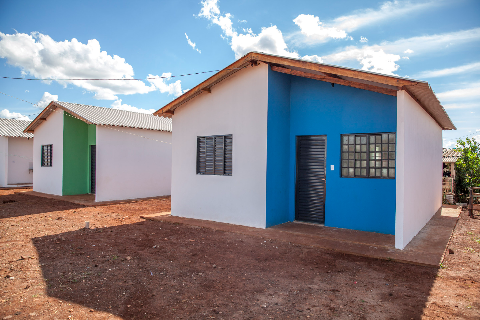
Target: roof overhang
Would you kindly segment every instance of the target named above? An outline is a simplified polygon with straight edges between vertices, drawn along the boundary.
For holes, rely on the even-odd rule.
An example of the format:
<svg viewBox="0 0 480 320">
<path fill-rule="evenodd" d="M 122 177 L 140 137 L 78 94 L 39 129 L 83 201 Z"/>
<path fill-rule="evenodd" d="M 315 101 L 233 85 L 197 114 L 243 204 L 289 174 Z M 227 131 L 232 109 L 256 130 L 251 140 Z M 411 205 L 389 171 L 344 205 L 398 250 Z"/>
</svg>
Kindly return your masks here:
<svg viewBox="0 0 480 320">
<path fill-rule="evenodd" d="M 58 108 L 63 110 L 69 113 L 88 124 L 92 124 L 92 123 L 84 118 L 59 104 L 54 101 L 52 101 L 29 125 L 24 131 L 26 133 L 34 133 L 34 130 L 45 121 L 47 121 L 48 116 L 49 116 Z"/>
<path fill-rule="evenodd" d="M 279 72 L 336 84 L 347 86 L 394 96 L 401 90 L 405 91 L 434 119 L 443 130 L 455 130 L 456 128 L 450 119 L 427 82 L 380 74 L 366 71 L 318 63 L 255 52 L 250 52 L 227 67 L 177 98 L 153 114 L 159 116 L 171 117 L 177 108 L 198 96 L 202 94 L 210 94 L 214 86 L 235 73 L 245 68 L 254 67 L 261 63 L 269 64 L 273 72 Z"/>
</svg>

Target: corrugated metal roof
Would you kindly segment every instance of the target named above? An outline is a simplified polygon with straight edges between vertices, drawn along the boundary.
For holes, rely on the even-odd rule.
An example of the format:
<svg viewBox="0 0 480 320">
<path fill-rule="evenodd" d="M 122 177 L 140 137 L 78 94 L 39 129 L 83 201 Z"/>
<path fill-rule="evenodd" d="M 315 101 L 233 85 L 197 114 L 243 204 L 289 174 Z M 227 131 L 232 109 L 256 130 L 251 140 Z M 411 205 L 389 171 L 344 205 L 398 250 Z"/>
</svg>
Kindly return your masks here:
<svg viewBox="0 0 480 320">
<path fill-rule="evenodd" d="M 31 122 L 32 121 L 24 120 L 8 119 L 0 118 L 0 136 L 13 137 L 21 137 L 32 138 L 35 136 L 31 133 L 24 133 L 24 131 L 28 126 Z"/>
<path fill-rule="evenodd" d="M 457 149 L 451 149 L 443 148 L 442 161 L 445 163 L 455 162 L 461 157 L 461 153 L 457 151 L 455 150 Z"/>
<path fill-rule="evenodd" d="M 57 107 L 89 124 L 115 126 L 170 132 L 172 131 L 172 120 L 168 118 L 156 116 L 149 114 L 128 111 L 101 107 L 58 101 L 52 101 L 37 118 L 33 120 L 27 131 L 32 131 L 46 119 Z"/>
</svg>

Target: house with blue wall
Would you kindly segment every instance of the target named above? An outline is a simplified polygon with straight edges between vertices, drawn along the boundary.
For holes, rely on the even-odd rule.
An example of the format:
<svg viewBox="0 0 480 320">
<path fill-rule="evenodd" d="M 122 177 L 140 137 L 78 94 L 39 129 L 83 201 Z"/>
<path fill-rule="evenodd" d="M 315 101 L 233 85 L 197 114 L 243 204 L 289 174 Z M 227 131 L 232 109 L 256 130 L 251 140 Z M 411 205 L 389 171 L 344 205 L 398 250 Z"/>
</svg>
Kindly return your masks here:
<svg viewBox="0 0 480 320">
<path fill-rule="evenodd" d="M 442 130 L 454 130 L 454 126 L 430 87 L 426 82 L 260 53 L 251 52 L 160 109 L 154 114 L 172 117 L 175 128 L 172 137 L 172 215 L 264 228 L 292 221 L 322 224 L 326 226 L 395 235 L 395 247 L 403 249 L 442 206 Z"/>
</svg>

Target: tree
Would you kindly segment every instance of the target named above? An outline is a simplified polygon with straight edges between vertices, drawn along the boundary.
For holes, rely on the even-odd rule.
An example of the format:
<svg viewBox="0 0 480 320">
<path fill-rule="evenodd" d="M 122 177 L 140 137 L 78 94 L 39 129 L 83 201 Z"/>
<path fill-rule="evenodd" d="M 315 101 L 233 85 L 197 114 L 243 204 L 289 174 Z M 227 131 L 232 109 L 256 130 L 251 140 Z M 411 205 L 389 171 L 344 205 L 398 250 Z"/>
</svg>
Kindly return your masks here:
<svg viewBox="0 0 480 320">
<path fill-rule="evenodd" d="M 465 141 L 458 139 L 456 149 L 461 153 L 461 157 L 457 161 L 455 165 L 456 169 L 456 194 L 460 202 L 467 202 L 468 192 L 469 187 L 480 187 L 480 143 L 474 138 L 466 138 Z"/>
</svg>

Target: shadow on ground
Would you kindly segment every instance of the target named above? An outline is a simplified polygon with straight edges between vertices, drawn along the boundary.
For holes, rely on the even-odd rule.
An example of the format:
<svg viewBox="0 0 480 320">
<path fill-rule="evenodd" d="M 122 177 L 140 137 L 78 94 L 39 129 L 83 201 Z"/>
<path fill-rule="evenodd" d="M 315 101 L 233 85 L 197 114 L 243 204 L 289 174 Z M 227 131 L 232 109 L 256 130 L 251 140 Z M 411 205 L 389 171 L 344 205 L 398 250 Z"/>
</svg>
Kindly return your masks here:
<svg viewBox="0 0 480 320">
<path fill-rule="evenodd" d="M 386 319 L 420 319 L 437 274 L 437 268 L 359 257 L 257 237 L 173 223 L 154 221 L 143 222 L 90 230 L 85 229 L 32 239 L 39 256 L 39 261 L 47 286 L 47 295 L 129 319 L 144 318 L 270 318 L 331 318 L 335 317 L 357 319 L 377 318 Z"/>
<path fill-rule="evenodd" d="M 0 219 L 7 218 L 31 215 L 67 210 L 82 208 L 85 206 L 76 204 L 65 201 L 60 201 L 52 199 L 45 199 L 25 194 L 24 191 L 16 191 L 11 194 L 4 195 L 0 195 Z"/>
</svg>

